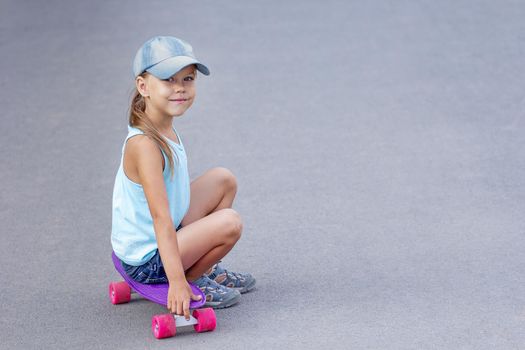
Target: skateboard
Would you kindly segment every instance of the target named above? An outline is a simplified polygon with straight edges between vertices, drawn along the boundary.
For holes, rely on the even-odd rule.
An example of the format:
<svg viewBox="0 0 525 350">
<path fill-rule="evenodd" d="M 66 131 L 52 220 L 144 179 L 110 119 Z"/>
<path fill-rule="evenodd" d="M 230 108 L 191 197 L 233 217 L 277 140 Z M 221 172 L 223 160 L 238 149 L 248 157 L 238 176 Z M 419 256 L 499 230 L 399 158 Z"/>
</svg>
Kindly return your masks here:
<svg viewBox="0 0 525 350">
<path fill-rule="evenodd" d="M 166 338 L 175 336 L 177 328 L 188 326 L 193 326 L 196 332 L 200 332 L 213 331 L 216 327 L 216 317 L 213 308 L 201 308 L 205 302 L 205 296 L 200 289 L 191 283 L 189 283 L 193 293 L 196 295 L 201 295 L 201 301 L 190 301 L 190 308 L 192 311 L 189 322 L 182 316 L 171 314 L 166 314 L 156 315 L 152 317 L 152 331 L 156 339 Z M 147 299 L 163 306 L 167 306 L 167 297 L 169 285 L 167 283 L 161 284 L 143 284 L 135 281 L 127 275 L 119 259 L 112 252 L 112 260 L 115 267 L 124 280 L 120 282 L 111 282 L 109 285 L 109 295 L 111 302 L 115 305 L 129 302 L 131 299 L 131 294 L 134 292 Z"/>
</svg>

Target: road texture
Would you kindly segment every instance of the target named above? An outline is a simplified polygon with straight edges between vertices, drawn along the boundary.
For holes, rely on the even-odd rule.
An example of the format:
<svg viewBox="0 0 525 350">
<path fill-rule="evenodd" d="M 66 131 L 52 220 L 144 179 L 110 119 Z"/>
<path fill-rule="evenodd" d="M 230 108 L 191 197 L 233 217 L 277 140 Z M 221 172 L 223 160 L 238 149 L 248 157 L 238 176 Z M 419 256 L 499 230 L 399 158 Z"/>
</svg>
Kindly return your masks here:
<svg viewBox="0 0 525 350">
<path fill-rule="evenodd" d="M 251 1 L 0 1 L 1 106 L 0 169 L 0 267 L 0 349 L 525 349 L 525 219 L 525 3 L 521 1 Z M 174 123 L 188 151 L 191 178 L 215 166 L 227 167 L 237 176 L 239 188 L 234 206 L 244 220 L 243 238 L 224 262 L 230 269 L 253 272 L 259 282 L 256 291 L 243 296 L 239 305 L 217 312 L 218 326 L 214 333 L 185 332 L 171 339 L 156 341 L 150 332 L 150 316 L 165 311 L 162 307 L 140 299 L 119 307 L 109 304 L 107 283 L 118 278 L 110 259 L 111 195 L 126 128 L 130 94 L 133 86 L 131 63 L 138 46 L 154 35 L 176 35 L 189 41 L 212 75 L 197 78 L 198 98 L 191 110 Z"/>
</svg>

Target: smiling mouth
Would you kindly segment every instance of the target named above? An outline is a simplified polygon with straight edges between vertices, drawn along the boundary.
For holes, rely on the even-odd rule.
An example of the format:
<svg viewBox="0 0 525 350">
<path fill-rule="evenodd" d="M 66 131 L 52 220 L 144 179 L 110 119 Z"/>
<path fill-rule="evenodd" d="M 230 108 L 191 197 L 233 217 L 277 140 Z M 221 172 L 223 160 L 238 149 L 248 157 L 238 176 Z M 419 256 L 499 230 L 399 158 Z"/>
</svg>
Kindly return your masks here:
<svg viewBox="0 0 525 350">
<path fill-rule="evenodd" d="M 182 104 L 188 101 L 188 99 L 170 99 L 169 101 L 175 104 Z"/>
</svg>

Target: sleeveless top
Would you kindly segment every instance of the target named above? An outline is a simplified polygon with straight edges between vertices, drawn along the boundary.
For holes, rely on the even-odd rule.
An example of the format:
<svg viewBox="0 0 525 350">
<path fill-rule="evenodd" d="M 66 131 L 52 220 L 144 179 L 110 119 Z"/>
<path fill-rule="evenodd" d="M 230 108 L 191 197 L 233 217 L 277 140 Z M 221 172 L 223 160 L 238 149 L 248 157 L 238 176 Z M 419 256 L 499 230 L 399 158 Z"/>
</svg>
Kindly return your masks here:
<svg viewBox="0 0 525 350">
<path fill-rule="evenodd" d="M 126 143 L 132 137 L 144 133 L 139 129 L 128 126 L 128 134 L 123 145 L 120 165 L 116 176 L 113 193 L 112 208 L 112 224 L 111 243 L 116 256 L 128 265 L 137 266 L 142 265 L 151 259 L 158 248 L 154 230 L 153 221 L 142 186 L 129 179 L 123 170 L 123 159 Z M 180 143 L 180 145 L 169 139 L 165 138 L 171 147 L 174 154 L 174 169 L 172 178 L 168 159 L 164 151 L 162 151 L 165 163 L 163 174 L 169 205 L 169 209 L 174 227 L 178 227 L 189 208 L 190 200 L 190 183 L 187 165 L 187 158 L 183 144 L 177 131 L 173 128 Z"/>
</svg>

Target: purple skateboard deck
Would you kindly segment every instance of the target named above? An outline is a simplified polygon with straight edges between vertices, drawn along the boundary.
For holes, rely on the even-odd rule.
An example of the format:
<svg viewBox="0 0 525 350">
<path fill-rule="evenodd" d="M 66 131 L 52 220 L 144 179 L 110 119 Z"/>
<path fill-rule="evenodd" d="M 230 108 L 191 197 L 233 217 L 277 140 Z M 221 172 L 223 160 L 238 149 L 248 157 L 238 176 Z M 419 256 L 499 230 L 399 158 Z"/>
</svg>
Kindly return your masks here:
<svg viewBox="0 0 525 350">
<path fill-rule="evenodd" d="M 119 259 L 113 252 L 112 255 L 112 260 L 116 269 L 130 287 L 140 295 L 147 299 L 164 306 L 167 306 L 167 295 L 169 286 L 167 283 L 159 284 L 143 284 L 135 281 L 127 275 Z M 193 293 L 196 295 L 201 295 L 201 300 L 197 301 L 190 301 L 190 308 L 194 309 L 202 307 L 205 303 L 205 296 L 200 289 L 191 283 L 189 283 Z"/>
</svg>

